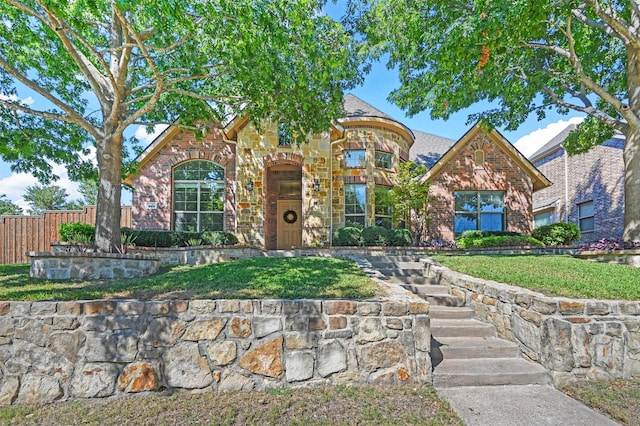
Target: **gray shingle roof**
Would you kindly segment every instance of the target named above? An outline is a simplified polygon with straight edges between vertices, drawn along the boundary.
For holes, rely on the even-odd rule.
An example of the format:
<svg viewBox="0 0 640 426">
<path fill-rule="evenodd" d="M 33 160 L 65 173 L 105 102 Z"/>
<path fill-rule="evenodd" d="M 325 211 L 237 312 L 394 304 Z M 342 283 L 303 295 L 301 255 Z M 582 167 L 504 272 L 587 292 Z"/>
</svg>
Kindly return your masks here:
<svg viewBox="0 0 640 426">
<path fill-rule="evenodd" d="M 346 113 L 347 117 L 367 116 L 374 117 L 380 117 L 397 121 L 392 117 L 376 108 L 359 98 L 352 94 L 347 94 L 344 99 L 344 109 Z"/>
<path fill-rule="evenodd" d="M 564 141 L 568 136 L 570 132 L 577 128 L 577 124 L 570 124 L 537 151 L 533 154 L 529 156 L 530 161 L 535 161 L 559 147 Z"/>
<path fill-rule="evenodd" d="M 419 163 L 427 165 L 430 169 L 444 153 L 446 153 L 457 141 L 450 139 L 419 131 L 413 130 L 415 137 L 415 142 L 410 150 L 410 160 Z"/>
</svg>

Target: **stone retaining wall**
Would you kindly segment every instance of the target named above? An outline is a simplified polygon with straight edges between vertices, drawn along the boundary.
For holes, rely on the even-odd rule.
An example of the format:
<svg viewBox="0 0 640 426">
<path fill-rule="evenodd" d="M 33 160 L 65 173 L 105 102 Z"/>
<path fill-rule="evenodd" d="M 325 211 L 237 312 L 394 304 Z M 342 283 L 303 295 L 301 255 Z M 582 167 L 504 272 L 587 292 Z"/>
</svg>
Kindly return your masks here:
<svg viewBox="0 0 640 426">
<path fill-rule="evenodd" d="M 138 278 L 148 276 L 158 272 L 160 264 L 159 259 L 155 257 L 127 254 L 82 252 L 27 252 L 26 255 L 31 258 L 30 277 L 54 280 L 90 280 L 124 278 Z"/>
<path fill-rule="evenodd" d="M 288 386 L 346 383 L 392 383 L 402 381 L 431 382 L 429 304 L 407 296 L 404 300 L 382 301 L 311 300 L 241 300 L 143 301 L 134 300 L 63 302 L 0 302 L 0 404 L 27 403 L 42 403 L 71 398 L 93 398 L 167 389 L 231 391 L 255 389 L 259 390 Z"/>
<path fill-rule="evenodd" d="M 633 249 L 629 250 L 622 250 L 600 251 L 584 251 L 578 254 L 577 257 L 587 260 L 604 263 L 624 264 L 627 265 L 640 268 L 640 249 Z"/>
<path fill-rule="evenodd" d="M 640 301 L 581 300 L 547 296 L 517 287 L 476 278 L 452 271 L 429 259 L 427 266 L 431 274 L 439 274 L 442 282 L 452 284 L 452 293 L 465 296 L 467 305 L 474 309 L 478 319 L 494 324 L 497 328 L 499 336 L 517 343 L 525 355 L 550 370 L 556 386 L 571 380 L 586 378 L 629 378 L 640 377 Z"/>
</svg>

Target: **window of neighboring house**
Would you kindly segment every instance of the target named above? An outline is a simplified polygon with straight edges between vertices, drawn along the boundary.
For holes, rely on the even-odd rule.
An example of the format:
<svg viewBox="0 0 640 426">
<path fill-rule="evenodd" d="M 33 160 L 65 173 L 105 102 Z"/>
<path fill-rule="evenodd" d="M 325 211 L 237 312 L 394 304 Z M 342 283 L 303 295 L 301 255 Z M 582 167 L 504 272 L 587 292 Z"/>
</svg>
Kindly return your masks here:
<svg viewBox="0 0 640 426">
<path fill-rule="evenodd" d="M 384 227 L 388 229 L 392 229 L 392 224 L 393 208 L 391 203 L 389 191 L 392 187 L 380 185 L 375 185 L 375 225 Z"/>
<path fill-rule="evenodd" d="M 385 152 L 377 151 L 375 153 L 375 167 L 380 168 L 389 169 L 393 169 L 393 154 Z"/>
<path fill-rule="evenodd" d="M 288 147 L 292 145 L 291 131 L 290 124 L 282 122 L 278 124 L 278 145 Z"/>
<path fill-rule="evenodd" d="M 366 167 L 366 150 L 348 150 L 344 151 L 345 163 L 345 168 L 362 168 Z"/>
<path fill-rule="evenodd" d="M 457 234 L 469 230 L 500 231 L 504 231 L 504 192 L 500 191 L 462 191 L 454 193 L 455 199 L 455 221 L 454 232 Z"/>
<path fill-rule="evenodd" d="M 198 232 L 212 230 L 223 230 L 224 192 L 224 168 L 214 162 L 197 160 L 199 161 L 190 161 L 176 167 L 173 172 L 173 210 L 174 230 L 181 231 Z"/>
<path fill-rule="evenodd" d="M 345 184 L 345 193 L 344 197 L 345 213 L 345 225 L 348 226 L 355 224 L 359 224 L 366 227 L 366 184 Z"/>
<path fill-rule="evenodd" d="M 581 232 L 590 232 L 594 231 L 595 226 L 594 209 L 593 201 L 590 201 L 578 204 L 578 210 L 579 228 Z"/>
<path fill-rule="evenodd" d="M 555 211 L 551 210 L 545 212 L 534 214 L 534 228 L 538 228 L 542 226 L 548 225 L 554 222 L 554 212 Z"/>
</svg>

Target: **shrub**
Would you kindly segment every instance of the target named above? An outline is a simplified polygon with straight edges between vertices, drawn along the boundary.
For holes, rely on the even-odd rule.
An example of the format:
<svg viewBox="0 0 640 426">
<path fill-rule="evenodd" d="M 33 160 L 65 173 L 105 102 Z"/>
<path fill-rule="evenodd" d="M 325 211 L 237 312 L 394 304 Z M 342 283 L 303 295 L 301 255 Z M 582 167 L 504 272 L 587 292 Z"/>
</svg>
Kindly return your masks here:
<svg viewBox="0 0 640 426">
<path fill-rule="evenodd" d="M 399 228 L 389 230 L 391 237 L 391 246 L 411 246 L 413 243 L 413 236 L 411 232 L 407 229 Z"/>
<path fill-rule="evenodd" d="M 421 241 L 418 245 L 421 247 L 430 247 L 438 249 L 448 248 L 453 249 L 457 248 L 455 241 L 450 241 L 439 239 L 427 238 L 429 239 Z"/>
<path fill-rule="evenodd" d="M 522 234 L 517 232 L 511 231 L 492 231 L 472 230 L 468 230 L 462 232 L 457 238 L 481 238 L 495 236 L 521 236 Z"/>
<path fill-rule="evenodd" d="M 338 246 L 363 246 L 362 229 L 355 227 L 351 226 L 347 226 L 336 230 L 333 237 L 333 245 Z"/>
<path fill-rule="evenodd" d="M 59 226 L 59 231 L 62 241 L 73 243 L 90 243 L 94 241 L 95 237 L 95 226 L 93 225 L 80 222 L 72 222 L 68 223 L 61 223 Z"/>
<path fill-rule="evenodd" d="M 542 226 L 536 229 L 532 232 L 532 236 L 545 244 L 550 246 L 561 245 L 569 245 L 581 238 L 581 233 L 577 225 L 573 223 L 560 222 Z"/>
<path fill-rule="evenodd" d="M 143 247 L 184 247 L 189 246 L 198 241 L 205 245 L 232 245 L 238 242 L 237 237 L 233 234 L 227 232 L 221 231 L 189 232 L 184 232 L 157 230 L 138 230 L 127 228 L 122 228 L 123 234 L 131 235 L 135 236 L 135 240 L 136 246 Z"/>
<path fill-rule="evenodd" d="M 387 246 L 391 245 L 391 238 L 390 231 L 386 228 L 379 226 L 371 226 L 363 229 L 361 233 L 362 238 L 364 246 Z"/>
<path fill-rule="evenodd" d="M 521 235 L 506 235 L 504 236 L 491 236 L 475 238 L 459 238 L 456 242 L 458 248 L 477 248 L 500 247 L 535 246 L 542 246 L 545 244 L 534 238 Z"/>
<path fill-rule="evenodd" d="M 201 237 L 203 244 L 208 245 L 233 245 L 238 243 L 238 239 L 235 234 L 223 231 L 206 231 L 201 233 Z"/>
</svg>

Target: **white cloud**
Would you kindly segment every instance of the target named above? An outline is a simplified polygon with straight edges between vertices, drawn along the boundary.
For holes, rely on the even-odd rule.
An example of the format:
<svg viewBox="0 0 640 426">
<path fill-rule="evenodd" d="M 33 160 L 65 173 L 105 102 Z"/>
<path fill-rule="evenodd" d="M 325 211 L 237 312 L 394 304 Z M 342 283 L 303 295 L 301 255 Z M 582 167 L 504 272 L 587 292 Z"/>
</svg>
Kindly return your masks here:
<svg viewBox="0 0 640 426">
<path fill-rule="evenodd" d="M 165 124 L 154 125 L 154 130 L 151 134 L 147 133 L 145 126 L 139 126 L 135 133 L 135 138 L 139 140 L 143 145 L 148 145 L 162 133 L 169 125 Z"/>
<path fill-rule="evenodd" d="M 548 124 L 545 128 L 539 129 L 534 131 L 529 134 L 522 137 L 515 142 L 514 145 L 525 157 L 528 157 L 537 151 L 554 137 L 571 124 L 580 124 L 584 119 L 584 117 L 573 117 L 568 120 L 560 120 L 556 122 Z"/>
</svg>

